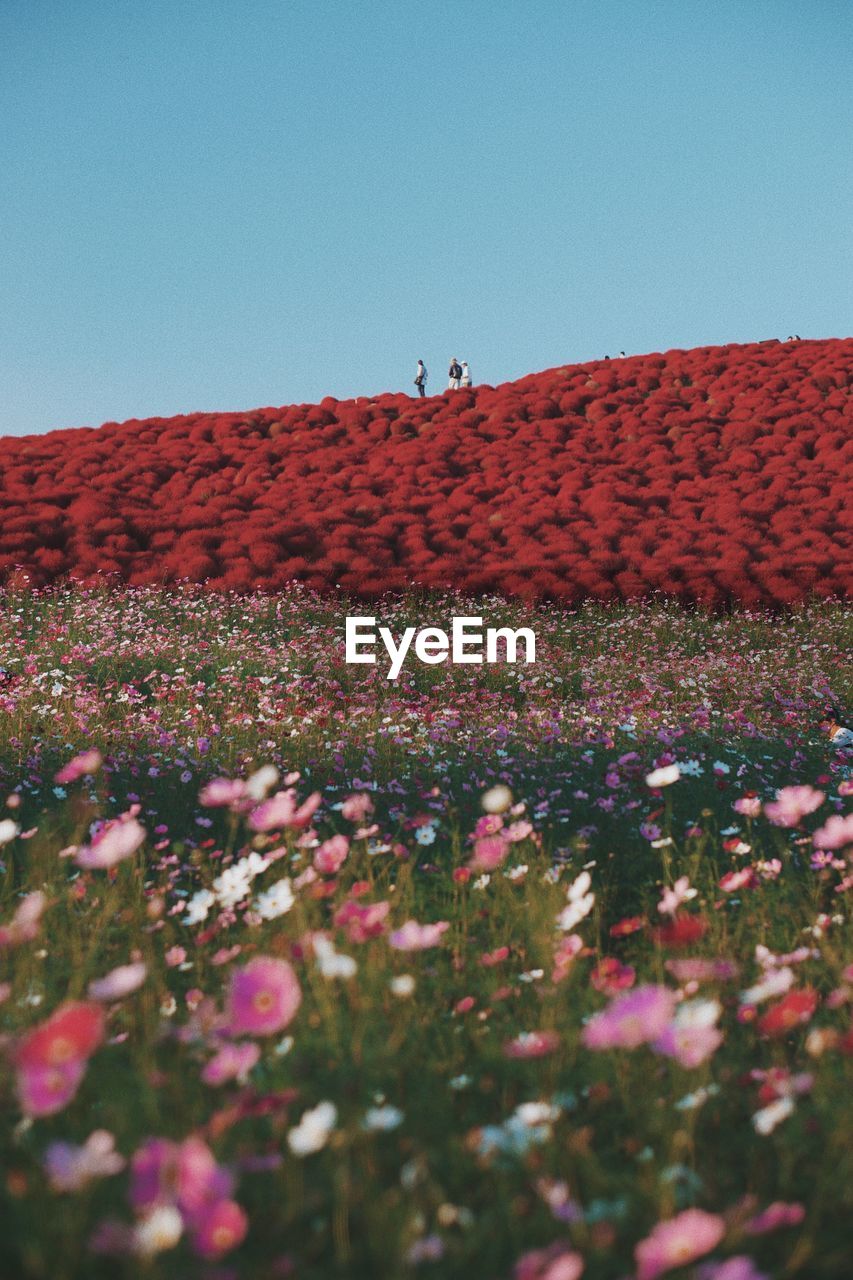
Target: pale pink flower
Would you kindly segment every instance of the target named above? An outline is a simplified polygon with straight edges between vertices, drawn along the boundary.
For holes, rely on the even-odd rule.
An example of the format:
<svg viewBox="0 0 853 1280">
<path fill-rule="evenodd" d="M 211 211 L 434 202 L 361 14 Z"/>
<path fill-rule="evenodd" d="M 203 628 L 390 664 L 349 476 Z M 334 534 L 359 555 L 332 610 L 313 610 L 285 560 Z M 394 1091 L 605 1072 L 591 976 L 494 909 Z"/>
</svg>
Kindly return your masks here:
<svg viewBox="0 0 853 1280">
<path fill-rule="evenodd" d="M 132 814 L 126 813 L 108 824 L 89 844 L 77 849 L 73 860 L 84 869 L 108 869 L 133 855 L 145 841 L 147 835 L 144 828 Z"/>
<path fill-rule="evenodd" d="M 60 1192 L 76 1192 L 82 1190 L 94 1179 L 114 1175 L 125 1167 L 126 1161 L 115 1149 L 115 1141 L 112 1134 L 104 1130 L 96 1130 L 89 1136 L 84 1145 L 80 1146 L 60 1141 L 51 1143 L 45 1152 L 44 1165 L 49 1180 L 53 1189 Z"/>
<path fill-rule="evenodd" d="M 758 1271 L 753 1262 L 747 1255 L 735 1255 L 721 1262 L 708 1262 L 701 1265 L 696 1272 L 695 1280 L 770 1280 L 766 1273 Z"/>
<path fill-rule="evenodd" d="M 252 1041 L 243 1043 L 224 1045 L 205 1066 L 202 1072 L 202 1080 L 209 1085 L 218 1086 L 235 1078 L 239 1084 L 245 1084 L 249 1074 L 260 1058 L 260 1047 Z"/>
<path fill-rule="evenodd" d="M 658 1039 L 664 1032 L 673 1018 L 676 1004 L 676 994 L 666 987 L 648 984 L 640 986 L 617 997 L 587 1023 L 582 1032 L 582 1041 L 587 1048 L 595 1050 L 614 1048 L 634 1048 Z"/>
<path fill-rule="evenodd" d="M 853 812 L 843 816 L 838 814 L 831 815 L 823 826 L 814 832 L 813 843 L 817 848 L 825 850 L 837 850 L 853 843 Z"/>
<path fill-rule="evenodd" d="M 389 942 L 392 948 L 403 951 L 415 951 L 422 950 L 439 945 L 443 934 L 450 928 L 449 922 L 441 921 L 430 924 L 421 924 L 414 920 L 408 920 L 402 927 L 392 932 L 389 938 Z"/>
<path fill-rule="evenodd" d="M 649 1236 L 636 1246 L 637 1280 L 652 1280 L 669 1270 L 685 1266 L 714 1249 L 725 1235 L 725 1223 L 722 1217 L 697 1209 L 687 1209 L 674 1218 L 658 1223 Z"/>
<path fill-rule="evenodd" d="M 723 1035 L 715 1025 L 723 1009 L 717 1000 L 697 999 L 681 1003 L 677 1007 L 674 1019 L 652 1046 L 655 1051 L 676 1059 L 682 1067 L 693 1069 L 708 1059 L 723 1041 Z"/>
<path fill-rule="evenodd" d="M 202 790 L 199 797 L 200 803 L 207 807 L 225 807 L 233 805 L 242 799 L 246 794 L 246 783 L 239 779 L 232 779 L 225 777 L 217 777 L 208 782 Z"/>
<path fill-rule="evenodd" d="M 164 957 L 167 966 L 171 968 L 176 967 L 185 962 L 187 954 L 184 948 L 176 945 L 167 950 Z"/>
<path fill-rule="evenodd" d="M 775 800 L 767 802 L 764 807 L 765 815 L 773 825 L 783 827 L 796 827 L 803 817 L 815 811 L 825 800 L 825 793 L 808 785 L 786 786 L 778 791 Z"/>
<path fill-rule="evenodd" d="M 288 961 L 258 955 L 242 968 L 232 972 L 226 1003 L 227 1026 L 232 1035 L 268 1035 L 277 1033 L 291 1022 L 301 1004 L 302 994 L 296 975 Z"/>
<path fill-rule="evenodd" d="M 525 819 L 511 823 L 503 833 L 505 839 L 511 843 L 521 842 L 532 834 L 534 829 L 531 823 Z"/>
<path fill-rule="evenodd" d="M 513 1280 L 578 1280 L 584 1269 L 584 1261 L 581 1255 L 574 1251 L 569 1241 L 556 1241 L 548 1247 L 527 1252 L 518 1259 L 514 1267 Z"/>
<path fill-rule="evenodd" d="M 41 918 L 47 903 L 46 895 L 39 890 L 27 895 L 18 905 L 8 926 L 0 926 L 0 948 L 16 946 L 31 941 L 38 935 Z"/>
<path fill-rule="evenodd" d="M 683 903 L 697 896 L 697 890 L 691 887 L 688 876 L 678 878 L 671 888 L 665 887 L 657 908 L 660 913 L 673 915 Z"/>
<path fill-rule="evenodd" d="M 343 803 L 341 807 L 342 816 L 347 820 L 360 824 L 373 810 L 373 802 L 366 793 L 358 793 L 349 796 Z"/>
<path fill-rule="evenodd" d="M 758 796 L 745 796 L 734 801 L 732 806 L 734 810 L 743 816 L 754 818 L 760 816 L 762 804 Z"/>
<path fill-rule="evenodd" d="M 313 862 L 316 869 L 324 875 L 336 875 L 349 854 L 349 842 L 346 836 L 339 834 L 324 841 L 315 852 Z"/>
<path fill-rule="evenodd" d="M 522 1033 L 513 1039 L 504 1043 L 503 1050 L 505 1056 L 512 1059 L 534 1059 L 546 1056 L 555 1051 L 560 1045 L 560 1036 L 555 1031 L 532 1031 Z"/>
<path fill-rule="evenodd" d="M 294 828 L 301 829 L 307 826 L 322 801 L 321 793 L 315 792 L 300 806 L 297 802 L 296 792 L 291 788 L 276 793 L 251 811 L 248 821 L 251 828 L 256 831 L 267 831 L 277 828 Z"/>
<path fill-rule="evenodd" d="M 679 959 L 675 958 L 665 961 L 665 967 L 679 983 L 730 980 L 736 978 L 740 972 L 737 962 L 723 958 L 711 959 L 696 957 Z"/>
<path fill-rule="evenodd" d="M 88 994 L 91 999 L 101 1002 L 108 1002 L 121 999 L 139 989 L 145 981 L 147 974 L 147 966 L 140 961 L 115 968 L 103 978 L 94 980 L 89 983 Z"/>
<path fill-rule="evenodd" d="M 732 893 L 748 887 L 753 887 L 756 883 L 756 876 L 752 867 L 745 867 L 725 873 L 719 881 L 719 886 L 725 893 Z"/>
<path fill-rule="evenodd" d="M 72 782 L 85 775 L 93 775 L 99 770 L 103 762 L 103 757 L 97 749 L 91 749 L 77 755 L 56 773 L 54 781 L 59 784 L 64 784 Z"/>
</svg>

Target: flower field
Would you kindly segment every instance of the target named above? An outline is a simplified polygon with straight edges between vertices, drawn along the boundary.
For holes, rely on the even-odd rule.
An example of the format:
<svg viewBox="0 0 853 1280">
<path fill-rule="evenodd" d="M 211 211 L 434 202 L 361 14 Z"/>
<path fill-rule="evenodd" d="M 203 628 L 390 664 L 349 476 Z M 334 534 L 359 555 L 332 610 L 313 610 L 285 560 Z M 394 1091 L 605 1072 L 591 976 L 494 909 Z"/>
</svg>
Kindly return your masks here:
<svg viewBox="0 0 853 1280">
<path fill-rule="evenodd" d="M 832 745 L 819 727 L 825 706 L 849 700 L 850 613 L 841 602 L 812 603 L 788 612 L 701 613 L 669 601 L 549 603 L 411 592 L 375 606 L 389 627 L 474 613 L 537 632 L 535 665 L 404 667 L 399 680 L 343 662 L 343 617 L 353 602 L 296 585 L 278 594 L 149 587 L 34 590 L 11 586 L 0 598 L 0 1197 L 0 1276 L 37 1280 L 415 1277 L 498 1280 L 842 1280 L 849 1265 L 853 960 L 847 917 L 853 879 L 852 750 Z M 115 570 L 145 576 L 120 532 L 100 533 L 94 516 L 86 544 L 57 516 L 57 555 L 114 554 Z M 230 439 L 283 450 L 283 435 L 229 425 Z M 196 427 L 136 426 L 151 449 Z M 62 453 L 97 463 L 98 434 L 82 433 Z M 753 562 L 736 561 L 762 598 L 774 594 Z M 754 450 L 771 428 L 738 419 Z M 798 349 L 752 348 L 779 366 Z M 817 446 L 797 464 L 809 475 L 825 453 Z M 732 495 L 731 546 L 745 499 Z M 193 507 L 172 495 L 167 505 L 181 520 Z M 785 437 L 808 452 L 810 427 Z M 137 518 L 107 496 L 115 522 Z M 417 412 L 441 413 L 442 396 Z"/>
<path fill-rule="evenodd" d="M 847 594 L 852 556 L 848 478 L 852 464 L 853 339 L 701 348 L 562 367 L 493 388 L 486 386 L 416 400 L 404 394 L 225 414 L 196 414 L 0 440 L 0 581 L 39 586 L 70 577 L 87 582 L 104 573 L 135 585 L 161 585 L 187 579 L 225 590 L 281 590 L 292 580 L 366 596 L 417 584 L 538 599 L 635 599 L 659 595 L 709 605 L 779 606 Z"/>
</svg>

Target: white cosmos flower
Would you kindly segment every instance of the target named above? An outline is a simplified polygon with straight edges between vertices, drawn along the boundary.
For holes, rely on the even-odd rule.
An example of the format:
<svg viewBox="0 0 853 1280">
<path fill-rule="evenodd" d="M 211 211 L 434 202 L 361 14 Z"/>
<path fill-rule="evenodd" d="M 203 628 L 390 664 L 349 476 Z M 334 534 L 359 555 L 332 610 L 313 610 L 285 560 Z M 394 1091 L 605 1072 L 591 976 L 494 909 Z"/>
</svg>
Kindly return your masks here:
<svg viewBox="0 0 853 1280">
<path fill-rule="evenodd" d="M 391 1105 L 370 1108 L 365 1114 L 362 1126 L 366 1131 L 389 1131 L 395 1129 L 402 1123 L 404 1116 L 402 1111 Z"/>
<path fill-rule="evenodd" d="M 138 1223 L 133 1232 L 133 1247 L 135 1252 L 145 1257 L 152 1257 L 177 1245 L 183 1232 L 183 1219 L 178 1209 L 170 1205 L 163 1205 L 154 1208 Z"/>
<path fill-rule="evenodd" d="M 11 819 L 7 818 L 0 820 L 0 846 L 9 842 L 19 834 L 20 828 L 18 824 Z"/>
<path fill-rule="evenodd" d="M 207 917 L 211 908 L 216 902 L 216 896 L 208 889 L 201 889 L 188 902 L 186 911 L 183 916 L 183 920 L 186 925 L 193 925 L 203 922 Z"/>
<path fill-rule="evenodd" d="M 319 971 L 327 979 L 337 978 L 350 979 L 355 976 L 357 969 L 357 963 L 353 957 L 338 953 L 330 940 L 322 937 L 315 937 L 312 944 Z"/>
<path fill-rule="evenodd" d="M 298 1125 L 291 1129 L 288 1135 L 288 1144 L 295 1155 L 304 1156 L 320 1151 L 326 1144 L 337 1121 L 337 1109 L 331 1101 L 323 1101 L 314 1108 L 304 1113 Z"/>
<path fill-rule="evenodd" d="M 295 901 L 290 879 L 285 877 L 262 892 L 254 901 L 254 909 L 263 919 L 270 920 L 277 918 L 290 911 Z"/>
<path fill-rule="evenodd" d="M 646 784 L 651 788 L 658 788 L 670 785 L 679 780 L 681 773 L 678 764 L 672 764 L 654 770 L 645 777 Z"/>
<path fill-rule="evenodd" d="M 790 1096 L 785 1096 L 774 1101 L 754 1114 L 752 1118 L 752 1125 L 758 1133 L 765 1136 L 771 1133 L 779 1123 L 791 1115 L 794 1109 L 794 1102 Z"/>
</svg>

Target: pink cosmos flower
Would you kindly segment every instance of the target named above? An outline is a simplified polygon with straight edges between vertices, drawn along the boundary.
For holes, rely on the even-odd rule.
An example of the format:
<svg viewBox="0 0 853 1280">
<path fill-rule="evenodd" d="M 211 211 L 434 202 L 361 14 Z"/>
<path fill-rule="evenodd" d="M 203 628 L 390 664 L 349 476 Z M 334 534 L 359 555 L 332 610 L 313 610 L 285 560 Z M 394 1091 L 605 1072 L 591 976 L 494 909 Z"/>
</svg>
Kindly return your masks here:
<svg viewBox="0 0 853 1280">
<path fill-rule="evenodd" d="M 57 784 L 66 784 L 77 780 L 82 776 L 95 774 L 100 768 L 103 762 L 103 757 L 97 749 L 91 749 L 77 755 L 57 772 L 54 779 Z"/>
<path fill-rule="evenodd" d="M 717 1246 L 725 1234 L 725 1223 L 722 1217 L 697 1209 L 687 1209 L 674 1218 L 658 1223 L 649 1236 L 636 1246 L 637 1280 L 654 1280 L 666 1271 L 679 1267 L 683 1267 L 709 1252 Z"/>
<path fill-rule="evenodd" d="M 583 941 L 578 934 L 570 934 L 560 941 L 555 950 L 554 957 L 554 965 L 551 976 L 551 981 L 556 984 L 562 981 L 568 974 L 575 958 L 583 948 Z"/>
<path fill-rule="evenodd" d="M 349 850 L 349 842 L 346 836 L 339 834 L 324 841 L 315 852 L 313 862 L 316 869 L 323 874 L 330 875 L 337 874 L 347 857 Z"/>
<path fill-rule="evenodd" d="M 653 1044 L 653 1049 L 657 1052 L 676 1059 L 682 1067 L 692 1069 L 706 1061 L 722 1043 L 723 1035 L 715 1025 L 722 1011 L 721 1006 L 717 1000 L 698 999 L 683 1002 L 677 1006 L 674 1020 Z"/>
<path fill-rule="evenodd" d="M 266 831 L 285 827 L 301 829 L 307 826 L 322 801 L 321 793 L 314 792 L 301 806 L 297 804 L 296 792 L 291 788 L 278 792 L 251 811 L 248 821 L 251 828 L 256 831 Z"/>
<path fill-rule="evenodd" d="M 139 962 L 117 967 L 104 977 L 89 983 L 88 994 L 91 999 L 102 1002 L 108 1002 L 121 999 L 139 989 L 147 977 L 147 968 L 144 963 Z"/>
<path fill-rule="evenodd" d="M 64 1108 L 75 1095 L 85 1074 L 88 1059 L 102 1041 L 104 1033 L 104 1016 L 98 1005 L 82 1002 L 67 1002 L 61 1006 L 43 1023 L 32 1030 L 19 1041 L 14 1055 L 17 1074 L 17 1092 L 22 1108 L 27 1115 L 36 1116 L 53 1114 Z"/>
<path fill-rule="evenodd" d="M 53 1189 L 59 1192 L 79 1192 L 95 1179 L 113 1175 L 125 1168 L 126 1161 L 115 1149 L 115 1141 L 112 1134 L 104 1130 L 98 1130 L 93 1132 L 82 1146 L 59 1141 L 51 1143 L 45 1152 L 44 1167 Z"/>
<path fill-rule="evenodd" d="M 775 800 L 767 802 L 764 807 L 765 815 L 773 825 L 784 827 L 796 827 L 804 816 L 815 811 L 825 800 L 825 793 L 807 785 L 785 787 L 778 791 Z"/>
<path fill-rule="evenodd" d="M 372 799 L 365 793 L 357 793 L 349 796 L 343 803 L 341 807 L 342 816 L 347 820 L 357 823 L 363 822 L 373 809 Z"/>
<path fill-rule="evenodd" d="M 622 964 L 616 957 L 603 957 L 593 970 L 590 976 L 590 983 L 598 991 L 611 996 L 634 985 L 636 975 L 633 966 Z"/>
<path fill-rule="evenodd" d="M 268 1035 L 277 1033 L 290 1023 L 300 1006 L 302 995 L 298 980 L 290 964 L 283 960 L 259 955 L 232 973 L 226 1004 L 227 1027 L 232 1035 Z"/>
<path fill-rule="evenodd" d="M 676 1004 L 676 994 L 666 987 L 650 984 L 641 986 L 614 999 L 609 1006 L 594 1016 L 583 1029 L 582 1040 L 586 1047 L 595 1050 L 614 1048 L 634 1048 L 657 1039 L 664 1033 L 673 1017 Z"/>
<path fill-rule="evenodd" d="M 829 817 L 824 825 L 814 832 L 813 841 L 815 847 L 825 850 L 837 850 L 853 843 L 853 812 L 846 815 L 833 814 Z"/>
<path fill-rule="evenodd" d="M 239 779 L 232 779 L 225 777 L 219 777 L 211 780 L 202 790 L 199 797 L 200 803 L 206 807 L 226 807 L 235 804 L 246 795 L 246 783 Z"/>
<path fill-rule="evenodd" d="M 239 1204 L 232 1200 L 219 1200 L 202 1208 L 195 1217 L 192 1226 L 192 1241 L 195 1252 L 203 1258 L 210 1260 L 217 1259 L 238 1246 L 246 1236 L 248 1229 L 248 1220 L 245 1212 Z"/>
<path fill-rule="evenodd" d="M 509 851 L 509 844 L 502 834 L 483 837 L 475 841 L 473 855 L 468 864 L 472 871 L 484 871 L 489 872 L 495 869 L 505 861 Z"/>
<path fill-rule="evenodd" d="M 47 1020 L 27 1033 L 18 1044 L 15 1056 L 16 1065 L 20 1068 L 37 1068 L 60 1067 L 70 1062 L 85 1061 L 102 1042 L 104 1033 L 104 1014 L 97 1005 L 83 1002 L 67 1002 L 57 1008 Z"/>
<path fill-rule="evenodd" d="M 528 820 L 520 820 L 512 823 L 505 829 L 504 834 L 505 839 L 511 843 L 519 842 L 530 836 L 534 830 L 533 826 Z"/>
<path fill-rule="evenodd" d="M 735 811 L 744 816 L 752 818 L 759 817 L 761 810 L 761 802 L 758 796 L 744 796 L 734 801 L 732 806 Z"/>
<path fill-rule="evenodd" d="M 736 962 L 726 959 L 697 958 L 669 959 L 665 962 L 665 967 L 679 983 L 732 980 L 739 975 L 739 967 Z"/>
<path fill-rule="evenodd" d="M 260 1047 L 252 1041 L 244 1043 L 224 1045 L 204 1067 L 201 1078 L 207 1085 L 218 1086 L 234 1079 L 244 1085 L 250 1072 L 260 1058 Z"/>
<path fill-rule="evenodd" d="M 53 1066 L 24 1066 L 18 1069 L 16 1084 L 19 1102 L 24 1113 L 31 1117 L 45 1116 L 59 1112 L 73 1099 L 86 1072 L 87 1058 L 74 1058 Z"/>
<path fill-rule="evenodd" d="M 185 962 L 187 954 L 185 948 L 178 946 L 172 946 L 166 952 L 164 958 L 167 966 L 171 968 L 176 967 Z"/>
<path fill-rule="evenodd" d="M 414 920 L 409 920 L 399 929 L 391 933 L 389 941 L 392 948 L 403 951 L 419 951 L 439 945 L 443 934 L 451 927 L 448 921 L 441 921 L 430 924 L 421 924 Z"/>
<path fill-rule="evenodd" d="M 584 1269 L 584 1261 L 581 1255 L 574 1251 L 569 1241 L 556 1241 L 548 1247 L 527 1252 L 516 1261 L 512 1280 L 578 1280 Z"/>
<path fill-rule="evenodd" d="M 735 1255 L 721 1262 L 708 1262 L 700 1266 L 696 1272 L 696 1280 L 769 1280 L 767 1274 L 757 1270 L 752 1260 L 746 1255 Z"/>
<path fill-rule="evenodd" d="M 38 935 L 41 918 L 47 903 L 46 895 L 39 890 L 29 894 L 18 904 L 13 917 L 8 926 L 0 926 L 0 948 L 16 946 L 31 941 Z"/>
<path fill-rule="evenodd" d="M 725 873 L 719 881 L 719 886 L 725 893 L 732 893 L 744 888 L 754 888 L 757 883 L 755 873 L 752 867 L 747 867 Z"/>
<path fill-rule="evenodd" d="M 533 1059 L 543 1057 L 553 1052 L 559 1047 L 561 1037 L 554 1031 L 532 1031 L 522 1033 L 513 1039 L 504 1043 L 503 1052 L 506 1057 L 513 1059 Z"/>
<path fill-rule="evenodd" d="M 369 904 L 364 904 L 349 898 L 335 913 L 333 921 L 336 927 L 343 928 L 350 942 L 360 943 L 381 935 L 385 930 L 385 921 L 390 911 L 390 903 L 386 901 Z"/>
<path fill-rule="evenodd" d="M 744 1226 L 744 1230 L 750 1234 L 757 1235 L 764 1234 L 780 1228 L 797 1226 L 804 1220 L 806 1213 L 805 1207 L 797 1202 L 784 1202 L 778 1201 L 770 1203 L 764 1210 L 747 1221 Z"/>
<path fill-rule="evenodd" d="M 684 902 L 697 896 L 697 890 L 691 887 L 688 876 L 678 878 L 671 888 L 665 887 L 657 908 L 660 913 L 673 915 Z"/>
<path fill-rule="evenodd" d="M 188 1221 L 206 1205 L 228 1197 L 232 1189 L 232 1180 L 227 1171 L 219 1166 L 207 1145 L 198 1137 L 190 1137 L 179 1143 L 161 1138 L 151 1138 L 142 1143 L 131 1159 L 130 1176 L 130 1201 L 136 1211 L 146 1211 L 158 1205 L 174 1204 Z"/>
<path fill-rule="evenodd" d="M 83 869 L 108 869 L 133 855 L 146 840 L 146 831 L 133 815 L 126 813 L 108 824 L 89 844 L 78 849 L 73 860 Z"/>
</svg>

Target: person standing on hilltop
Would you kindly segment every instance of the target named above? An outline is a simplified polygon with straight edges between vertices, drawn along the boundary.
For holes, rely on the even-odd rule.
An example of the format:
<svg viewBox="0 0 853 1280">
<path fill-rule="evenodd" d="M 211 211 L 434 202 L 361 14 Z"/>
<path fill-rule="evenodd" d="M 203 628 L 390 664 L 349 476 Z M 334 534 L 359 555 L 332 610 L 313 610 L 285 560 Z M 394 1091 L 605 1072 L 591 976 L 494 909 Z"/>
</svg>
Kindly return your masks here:
<svg viewBox="0 0 853 1280">
<path fill-rule="evenodd" d="M 425 387 L 428 375 L 426 367 L 422 359 L 419 359 L 418 362 L 416 376 L 414 382 L 418 389 L 420 397 L 425 397 Z"/>
<path fill-rule="evenodd" d="M 461 364 L 461 382 L 460 384 L 462 388 L 470 388 L 472 385 L 472 381 L 470 372 L 468 362 L 463 360 Z"/>
<path fill-rule="evenodd" d="M 458 362 L 457 357 L 452 357 L 449 368 L 449 378 L 448 389 L 459 389 L 462 375 L 462 368 Z"/>
</svg>

